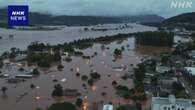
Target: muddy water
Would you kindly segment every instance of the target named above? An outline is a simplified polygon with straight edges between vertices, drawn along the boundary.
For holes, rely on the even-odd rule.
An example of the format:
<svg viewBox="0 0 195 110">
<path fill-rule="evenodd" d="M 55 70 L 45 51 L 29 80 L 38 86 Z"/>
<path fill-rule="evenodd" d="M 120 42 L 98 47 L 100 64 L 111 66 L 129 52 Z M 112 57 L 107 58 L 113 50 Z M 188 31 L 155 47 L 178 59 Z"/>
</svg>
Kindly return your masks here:
<svg viewBox="0 0 195 110">
<path fill-rule="evenodd" d="M 21 83 L 15 84 L 8 84 L 5 79 L 0 79 L 0 86 L 6 86 L 8 89 L 7 93 L 7 97 L 0 97 L 0 110 L 34 110 L 38 107 L 45 108 L 56 101 L 51 96 L 52 91 L 55 84 L 59 83 L 65 88 L 72 88 L 78 89 L 81 93 L 81 97 L 88 96 L 87 100 L 90 106 L 95 102 L 99 103 L 100 110 L 102 106 L 99 102 L 103 100 L 105 104 L 111 101 L 116 105 L 120 103 L 124 103 L 124 101 L 117 96 L 116 97 L 115 91 L 112 85 L 112 81 L 115 80 L 119 83 L 117 84 L 125 85 L 130 88 L 134 87 L 132 79 L 124 80 L 120 77 L 127 73 L 128 69 L 124 71 L 116 71 L 111 68 L 117 66 L 134 64 L 138 64 L 143 55 L 152 55 L 152 54 L 171 50 L 168 48 L 153 48 L 149 47 L 141 48 L 136 48 L 134 44 L 134 39 L 133 37 L 121 42 L 114 42 L 104 46 L 110 48 L 102 50 L 101 44 L 96 44 L 91 48 L 83 50 L 86 55 L 93 55 L 95 51 L 99 54 L 90 60 L 85 60 L 80 57 L 72 57 L 73 61 L 69 62 L 61 61 L 64 66 L 63 71 L 58 71 L 55 65 L 47 70 L 42 71 L 41 75 L 39 77 L 33 78 Z M 86 82 L 82 81 L 81 78 L 76 76 L 76 68 L 79 68 L 79 73 L 82 75 L 89 75 L 90 71 L 94 70 L 101 74 L 101 79 L 95 83 L 93 87 L 89 87 Z M 121 59 L 117 59 L 116 62 L 113 62 L 113 52 L 115 48 L 121 48 L 123 45 L 125 48 Z M 62 101 L 66 100 L 74 103 L 76 98 L 71 98 L 63 97 Z M 35 89 L 31 89 L 29 84 L 34 84 L 38 87 Z M 83 83 L 85 83 L 88 89 L 86 91 L 82 86 Z M 16 97 L 26 93 L 20 100 Z M 105 91 L 107 94 L 105 97 L 100 94 Z M 52 79 L 57 79 L 59 82 L 54 83 Z M 35 100 L 36 95 L 40 97 L 40 100 Z M 65 82 L 59 81 L 64 78 L 66 78 Z M 70 71 L 71 67 L 75 70 Z M 131 45 L 128 48 L 127 45 Z M 110 75 L 110 77 L 107 76 Z"/>
<path fill-rule="evenodd" d="M 58 71 L 56 66 L 53 66 L 52 68 L 41 71 L 41 75 L 39 77 L 28 79 L 24 82 L 16 84 L 8 84 L 6 79 L 0 79 L 0 87 L 5 86 L 8 88 L 7 93 L 7 97 L 0 97 L 0 110 L 35 110 L 36 107 L 46 108 L 53 103 L 57 101 L 51 97 L 52 90 L 54 85 L 60 83 L 64 89 L 67 88 L 78 89 L 81 94 L 81 98 L 87 95 L 87 100 L 91 108 L 93 101 L 99 103 L 99 109 L 102 109 L 102 104 L 100 104 L 100 101 L 104 101 L 105 104 L 111 101 L 116 105 L 120 104 L 125 102 L 116 95 L 112 85 L 112 81 L 116 80 L 119 84 L 128 86 L 129 88 L 133 88 L 133 83 L 132 79 L 124 80 L 120 77 L 127 73 L 128 69 L 124 71 L 116 71 L 111 68 L 127 64 L 128 68 L 130 64 L 135 64 L 139 63 L 141 58 L 146 55 L 150 55 L 157 54 L 163 52 L 170 52 L 171 48 L 156 47 L 146 46 L 141 46 L 137 47 L 134 43 L 134 39 L 133 37 L 121 42 L 117 41 L 104 46 L 107 47 L 102 51 L 101 44 L 96 44 L 91 48 L 83 50 L 86 55 L 93 55 L 95 51 L 99 54 L 90 60 L 85 60 L 80 57 L 72 57 L 73 61 L 69 62 L 61 61 L 64 66 L 63 71 Z M 77 39 L 89 37 L 97 37 L 107 35 L 111 35 L 119 33 L 125 33 L 141 31 L 157 30 L 154 28 L 148 27 L 135 24 L 132 24 L 133 28 L 123 30 L 102 32 L 87 32 L 79 31 L 85 27 L 66 27 L 62 30 L 50 31 L 21 31 L 0 29 L 0 35 L 4 37 L 0 41 L 0 53 L 14 46 L 20 48 L 25 49 L 27 45 L 31 42 L 36 40 L 53 44 L 62 43 L 67 41 L 71 41 Z M 89 75 L 91 70 L 94 70 L 101 74 L 101 79 L 95 83 L 93 87 L 89 87 L 86 82 L 81 80 L 81 78 L 76 76 L 76 72 L 78 71 L 78 67 L 81 75 Z M 113 52 L 115 48 L 121 48 L 123 45 L 125 48 L 121 59 L 116 60 L 116 62 L 113 62 Z M 69 98 L 65 97 L 60 100 L 63 101 L 69 101 L 74 103 L 76 98 Z M 8 36 L 10 33 L 15 35 L 14 39 L 9 39 Z M 34 84 L 38 87 L 34 89 L 30 89 L 30 84 Z M 87 86 L 87 90 L 84 89 L 82 85 L 84 82 Z M 107 94 L 105 97 L 100 94 L 105 91 Z M 10 72 L 4 69 L 2 71 L 5 73 Z M 34 100 L 37 95 L 40 99 L 38 100 Z M 65 82 L 59 81 L 65 78 L 66 80 Z M 53 82 L 54 78 L 58 80 L 58 82 Z M 70 71 L 71 67 L 75 70 Z M 22 98 L 18 98 L 18 96 L 23 96 Z M 108 47 L 110 49 L 106 49 Z M 113 25 L 110 26 L 113 27 Z M 110 77 L 107 76 L 110 75 Z"/>
<path fill-rule="evenodd" d="M 150 27 L 132 23 L 130 24 L 131 23 L 127 24 L 131 27 L 122 29 L 117 30 L 99 31 L 94 31 L 90 30 L 88 31 L 84 31 L 84 28 L 97 28 L 97 27 L 97 26 L 69 26 L 71 27 L 63 26 L 65 27 L 61 29 L 63 30 L 44 31 L 29 31 L 25 30 L 25 31 L 20 30 L 16 30 L 4 29 L 0 28 L 0 36 L 2 36 L 2 39 L 0 39 L 0 54 L 5 51 L 9 50 L 10 48 L 15 47 L 22 49 L 26 49 L 26 48 L 31 42 L 38 41 L 46 43 L 55 44 L 73 41 L 74 40 L 86 38 L 96 38 L 102 36 L 111 35 L 115 35 L 119 33 L 130 33 L 148 31 L 154 31 L 158 28 L 152 27 Z M 111 28 L 120 28 L 118 27 L 125 25 L 123 24 L 103 24 L 105 25 L 98 26 L 99 29 L 104 28 L 102 29 L 106 28 L 110 29 Z M 13 35 L 15 37 L 13 38 L 9 38 L 9 35 Z"/>
</svg>

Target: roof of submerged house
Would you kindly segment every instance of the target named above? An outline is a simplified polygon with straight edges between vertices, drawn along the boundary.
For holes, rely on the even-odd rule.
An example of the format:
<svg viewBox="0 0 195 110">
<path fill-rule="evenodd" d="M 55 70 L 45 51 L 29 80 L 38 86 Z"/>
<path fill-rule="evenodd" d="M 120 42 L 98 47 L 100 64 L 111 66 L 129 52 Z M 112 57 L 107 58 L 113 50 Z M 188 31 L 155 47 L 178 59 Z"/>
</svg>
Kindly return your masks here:
<svg viewBox="0 0 195 110">
<path fill-rule="evenodd" d="M 195 75 L 195 67 L 185 67 L 185 69 L 193 75 Z"/>
</svg>

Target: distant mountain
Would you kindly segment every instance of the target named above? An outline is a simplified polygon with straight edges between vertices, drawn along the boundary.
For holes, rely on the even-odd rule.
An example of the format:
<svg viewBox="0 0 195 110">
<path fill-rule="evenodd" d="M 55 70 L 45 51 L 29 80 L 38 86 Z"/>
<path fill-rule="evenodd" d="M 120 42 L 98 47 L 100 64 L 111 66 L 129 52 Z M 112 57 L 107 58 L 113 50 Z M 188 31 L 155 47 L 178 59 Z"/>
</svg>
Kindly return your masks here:
<svg viewBox="0 0 195 110">
<path fill-rule="evenodd" d="M 93 25 L 100 24 L 117 23 L 126 23 L 130 22 L 147 23 L 159 23 L 164 20 L 164 18 L 156 15 L 146 15 L 128 16 L 124 16 L 120 17 L 116 16 L 108 16 L 110 17 L 104 16 L 71 16 L 67 15 L 55 16 L 48 14 L 39 13 L 35 12 L 30 12 L 29 16 L 30 20 L 30 25 Z M 5 24 L 6 24 L 7 20 L 7 10 L 5 9 L 0 9 L 0 23 Z"/>
<path fill-rule="evenodd" d="M 173 28 L 174 27 L 182 27 L 188 30 L 195 30 L 195 12 L 191 12 L 193 13 L 187 13 L 175 16 L 167 19 L 162 22 L 162 26 Z"/>
</svg>

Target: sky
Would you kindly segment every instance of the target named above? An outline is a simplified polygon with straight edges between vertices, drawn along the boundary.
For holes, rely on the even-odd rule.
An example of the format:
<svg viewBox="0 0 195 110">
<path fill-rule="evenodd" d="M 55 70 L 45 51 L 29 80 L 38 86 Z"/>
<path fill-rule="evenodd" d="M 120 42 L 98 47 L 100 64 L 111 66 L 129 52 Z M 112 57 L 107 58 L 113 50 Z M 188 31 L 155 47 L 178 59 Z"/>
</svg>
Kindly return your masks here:
<svg viewBox="0 0 195 110">
<path fill-rule="evenodd" d="M 195 0 L 0 0 L 0 8 L 5 7 L 9 5 L 29 5 L 30 11 L 35 12 L 39 12 L 48 13 L 56 15 L 82 15 L 101 16 L 127 16 L 131 15 L 150 14 L 157 14 L 166 18 L 177 15 L 182 13 L 191 12 L 195 12 Z M 186 2 L 184 3 L 190 2 L 192 3 L 192 7 L 186 8 L 171 8 L 171 4 L 172 2 L 177 3 Z"/>
</svg>

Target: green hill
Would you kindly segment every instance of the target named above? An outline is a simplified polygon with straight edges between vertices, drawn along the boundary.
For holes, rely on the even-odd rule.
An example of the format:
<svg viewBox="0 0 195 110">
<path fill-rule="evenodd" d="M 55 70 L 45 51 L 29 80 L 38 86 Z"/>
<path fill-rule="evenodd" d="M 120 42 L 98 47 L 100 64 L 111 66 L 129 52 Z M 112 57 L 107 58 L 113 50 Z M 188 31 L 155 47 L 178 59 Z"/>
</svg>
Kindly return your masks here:
<svg viewBox="0 0 195 110">
<path fill-rule="evenodd" d="M 192 13 L 187 13 L 175 16 L 167 19 L 162 22 L 162 26 L 173 28 L 174 27 L 182 27 L 188 30 L 195 30 L 195 12 L 190 12 Z"/>
<path fill-rule="evenodd" d="M 56 16 L 49 14 L 34 12 L 30 12 L 29 16 L 30 20 L 30 25 L 93 25 L 100 24 L 117 23 L 126 23 L 131 22 L 148 23 L 153 23 L 153 22 L 157 23 L 161 22 L 164 18 L 157 15 L 152 15 L 154 14 L 149 15 L 145 15 L 127 16 L 76 16 L 66 15 Z M 0 9 L 0 26 L 6 26 L 7 20 L 7 9 Z"/>
</svg>

